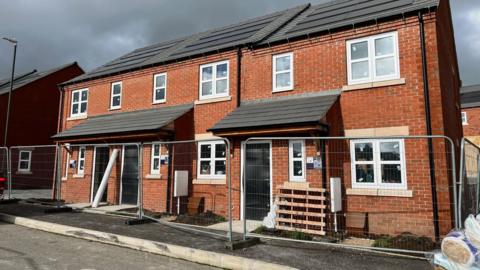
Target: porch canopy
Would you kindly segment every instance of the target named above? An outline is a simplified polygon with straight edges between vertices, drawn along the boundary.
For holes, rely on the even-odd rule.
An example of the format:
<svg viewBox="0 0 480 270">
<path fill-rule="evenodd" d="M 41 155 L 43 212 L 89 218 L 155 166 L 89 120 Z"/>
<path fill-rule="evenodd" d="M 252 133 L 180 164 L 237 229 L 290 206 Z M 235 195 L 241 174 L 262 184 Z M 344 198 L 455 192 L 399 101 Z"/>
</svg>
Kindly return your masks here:
<svg viewBox="0 0 480 270">
<path fill-rule="evenodd" d="M 173 131 L 173 122 L 193 109 L 193 104 L 186 104 L 184 105 L 173 106 L 154 109 L 144 110 L 96 116 L 87 118 L 84 122 L 69 129 L 63 131 L 53 136 L 56 141 L 70 141 L 79 138 L 101 139 L 108 138 L 123 137 L 127 138 L 133 135 L 140 136 L 154 136 L 163 133 L 167 133 L 171 134 Z"/>
<path fill-rule="evenodd" d="M 329 90 L 308 94 L 289 96 L 267 99 L 242 102 L 241 106 L 213 126 L 208 130 L 219 136 L 243 136 L 255 134 L 296 133 L 326 131 L 326 122 L 324 118 L 329 110 L 339 98 L 341 90 Z"/>
</svg>

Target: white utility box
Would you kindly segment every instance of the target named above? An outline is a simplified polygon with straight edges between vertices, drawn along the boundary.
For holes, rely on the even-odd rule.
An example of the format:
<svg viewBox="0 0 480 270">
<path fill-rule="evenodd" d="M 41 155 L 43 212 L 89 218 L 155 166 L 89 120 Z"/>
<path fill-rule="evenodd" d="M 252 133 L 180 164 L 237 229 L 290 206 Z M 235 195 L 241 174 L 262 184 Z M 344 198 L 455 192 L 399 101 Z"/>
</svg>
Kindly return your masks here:
<svg viewBox="0 0 480 270">
<path fill-rule="evenodd" d="M 331 211 L 333 213 L 342 211 L 342 204 L 341 179 L 337 177 L 333 177 L 331 178 L 330 179 L 330 183 Z"/>
</svg>

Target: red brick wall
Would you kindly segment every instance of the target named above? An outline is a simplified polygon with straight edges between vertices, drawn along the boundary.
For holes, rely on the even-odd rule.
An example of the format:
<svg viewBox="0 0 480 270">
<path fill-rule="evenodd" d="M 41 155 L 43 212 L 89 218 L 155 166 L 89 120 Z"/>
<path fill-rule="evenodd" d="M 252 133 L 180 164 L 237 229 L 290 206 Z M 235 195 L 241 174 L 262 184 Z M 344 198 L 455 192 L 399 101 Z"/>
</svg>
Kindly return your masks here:
<svg viewBox="0 0 480 270">
<path fill-rule="evenodd" d="M 476 107 L 474 108 L 462 109 L 462 111 L 467 113 L 467 123 L 469 124 L 463 125 L 463 131 L 465 136 L 479 136 L 480 134 L 480 108 Z"/>
</svg>

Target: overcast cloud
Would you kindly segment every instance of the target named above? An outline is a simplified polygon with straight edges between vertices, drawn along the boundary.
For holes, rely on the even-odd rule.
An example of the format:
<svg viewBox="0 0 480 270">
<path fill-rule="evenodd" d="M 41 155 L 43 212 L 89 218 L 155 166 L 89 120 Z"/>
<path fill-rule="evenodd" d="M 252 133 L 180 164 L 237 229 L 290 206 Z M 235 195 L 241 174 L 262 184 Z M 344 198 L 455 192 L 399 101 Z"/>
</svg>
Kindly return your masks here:
<svg viewBox="0 0 480 270">
<path fill-rule="evenodd" d="M 309 2 L 313 4 L 327 2 L 327 0 L 246 0 L 237 1 L 217 0 L 96 0 L 14 0 L 16 1 L 0 0 L 0 36 L 14 37 L 19 41 L 17 69 L 17 74 L 35 69 L 43 70 L 77 60 L 86 71 L 90 70 L 134 49 L 158 42 L 164 41 L 240 21 Z M 453 0 L 452 5 L 457 48 L 463 85 L 480 84 L 479 68 L 480 58 L 480 0 Z M 0 44 L 0 78 L 9 76 L 11 65 L 11 46 L 3 40 Z"/>
</svg>

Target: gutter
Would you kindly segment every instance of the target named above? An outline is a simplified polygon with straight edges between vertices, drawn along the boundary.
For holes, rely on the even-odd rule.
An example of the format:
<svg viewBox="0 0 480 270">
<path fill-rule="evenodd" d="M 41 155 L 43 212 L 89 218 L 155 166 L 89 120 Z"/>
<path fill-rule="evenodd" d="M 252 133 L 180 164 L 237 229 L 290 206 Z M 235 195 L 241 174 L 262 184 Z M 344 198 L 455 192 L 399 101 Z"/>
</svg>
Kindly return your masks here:
<svg viewBox="0 0 480 270">
<path fill-rule="evenodd" d="M 422 63 L 424 102 L 426 122 L 425 121 L 427 133 L 428 136 L 434 135 L 432 133 L 431 119 L 429 86 L 428 73 L 427 69 L 425 29 L 423 14 L 419 10 L 418 15 L 420 31 L 420 38 L 422 58 Z M 438 201 L 436 187 L 435 160 L 434 162 L 433 143 L 432 138 L 428 138 L 429 161 L 431 186 L 432 200 L 433 218 L 435 237 L 436 241 L 440 241 L 439 220 L 438 205 Z"/>
</svg>

